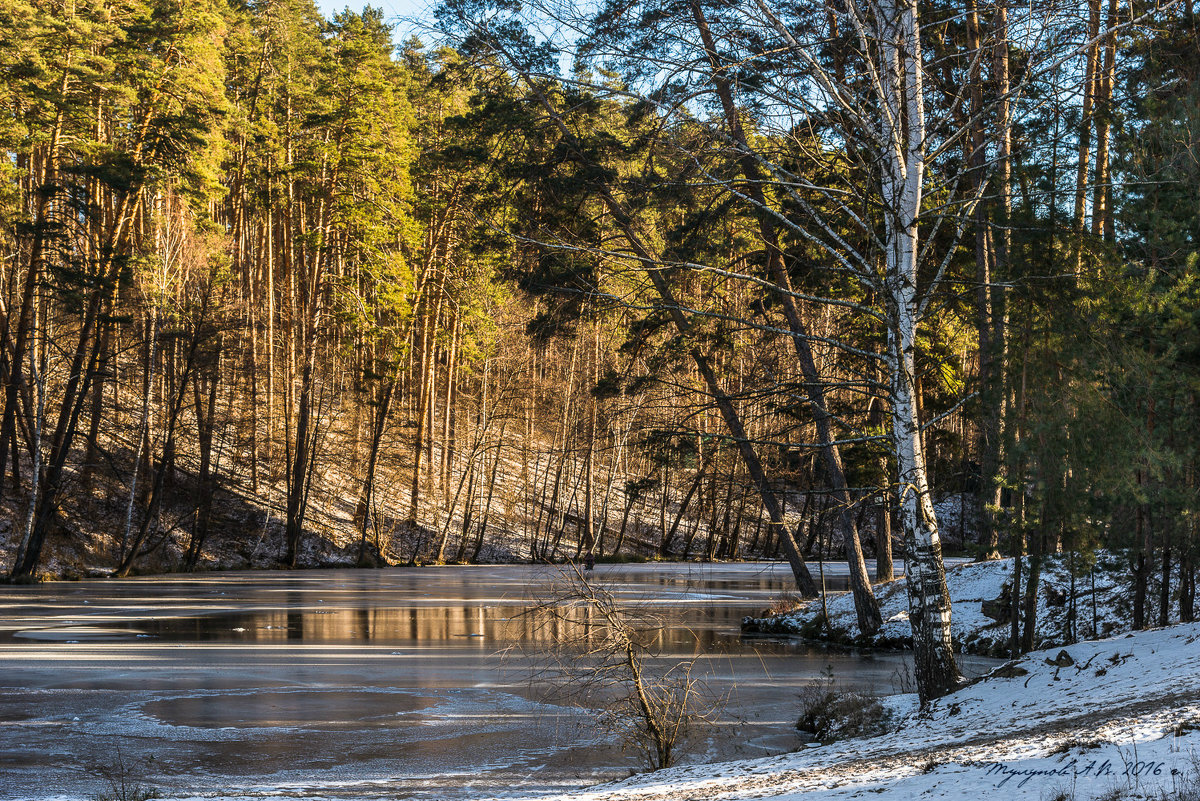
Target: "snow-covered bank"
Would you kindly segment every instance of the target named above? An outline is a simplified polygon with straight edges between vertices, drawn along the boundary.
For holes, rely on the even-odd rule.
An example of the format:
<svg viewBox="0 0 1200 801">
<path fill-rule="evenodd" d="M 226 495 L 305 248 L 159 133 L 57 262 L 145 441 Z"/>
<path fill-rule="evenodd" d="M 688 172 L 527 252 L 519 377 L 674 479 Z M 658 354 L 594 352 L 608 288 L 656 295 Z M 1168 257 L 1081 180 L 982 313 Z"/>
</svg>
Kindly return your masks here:
<svg viewBox="0 0 1200 801">
<path fill-rule="evenodd" d="M 891 734 L 807 748 L 795 753 L 762 759 L 673 769 L 562 796 L 577 801 L 631 801 L 764 798 L 783 799 L 841 799 L 873 797 L 966 799 L 1003 797 L 1008 801 L 1059 799 L 1198 799 L 1197 770 L 1200 755 L 1200 624 L 1189 624 L 1031 653 L 933 705 L 925 714 L 911 713 Z"/>
<path fill-rule="evenodd" d="M 1039 590 L 1035 647 L 1049 648 L 1084 639 L 1123 633 L 1131 630 L 1131 578 L 1122 558 L 1101 552 L 1093 570 L 1073 571 L 1067 557 L 1048 558 L 1043 565 Z M 874 636 L 864 637 L 858 632 L 852 598 L 848 593 L 830 594 L 826 602 L 830 626 L 823 625 L 821 599 L 808 602 L 796 610 L 767 618 L 746 619 L 744 631 L 792 635 L 870 647 L 907 647 L 911 642 L 905 582 L 903 578 L 876 587 L 884 624 Z M 952 602 L 952 630 L 956 650 L 983 655 L 1007 656 L 1009 625 L 1007 617 L 1008 590 L 1013 568 L 1012 558 L 960 565 L 947 570 L 947 580 Z M 1070 634 L 1074 611 L 1074 637 Z"/>
</svg>

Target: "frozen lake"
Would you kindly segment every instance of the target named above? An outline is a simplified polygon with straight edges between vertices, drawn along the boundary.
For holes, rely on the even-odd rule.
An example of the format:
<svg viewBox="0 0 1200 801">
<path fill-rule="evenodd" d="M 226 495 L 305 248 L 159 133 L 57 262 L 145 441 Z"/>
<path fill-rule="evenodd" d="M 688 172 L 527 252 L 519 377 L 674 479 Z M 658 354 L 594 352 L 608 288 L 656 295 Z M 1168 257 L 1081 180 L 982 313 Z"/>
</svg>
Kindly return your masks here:
<svg viewBox="0 0 1200 801">
<path fill-rule="evenodd" d="M 551 631 L 526 612 L 558 574 L 543 565 L 206 574 L 0 587 L 0 799 L 89 798 L 106 787 L 100 773 L 123 762 L 133 776 L 172 798 L 463 798 L 493 795 L 514 788 L 532 791 L 559 789 L 627 775 L 640 762 L 594 725 L 593 713 L 548 699 L 547 688 L 532 677 L 546 640 L 570 631 Z M 628 602 L 652 607 L 670 623 L 661 638 L 667 655 L 701 656 L 710 691 L 728 698 L 717 726 L 688 746 L 681 762 L 772 754 L 796 748 L 797 691 L 830 668 L 842 683 L 876 692 L 897 692 L 906 672 L 903 654 L 854 655 L 772 640 L 741 640 L 738 626 L 743 615 L 759 613 L 793 584 L 786 564 L 599 565 L 594 576 Z M 845 565 L 829 564 L 825 572 L 833 583 Z"/>
</svg>

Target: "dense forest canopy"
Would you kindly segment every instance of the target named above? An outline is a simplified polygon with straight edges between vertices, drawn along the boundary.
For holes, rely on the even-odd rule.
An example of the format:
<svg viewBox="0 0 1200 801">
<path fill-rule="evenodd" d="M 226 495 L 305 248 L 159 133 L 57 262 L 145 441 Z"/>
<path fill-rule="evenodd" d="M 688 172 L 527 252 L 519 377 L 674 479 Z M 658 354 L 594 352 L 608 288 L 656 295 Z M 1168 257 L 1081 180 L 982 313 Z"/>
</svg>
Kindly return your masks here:
<svg viewBox="0 0 1200 801">
<path fill-rule="evenodd" d="M 892 578 L 893 535 L 905 558 L 924 698 L 955 684 L 941 548 L 1028 557 L 1011 588 L 1013 649 L 1030 648 L 1041 559 L 1065 549 L 1085 572 L 1098 545 L 1129 554 L 1136 626 L 1193 616 L 1197 494 L 1200 45 L 1192 3 L 795 3 L 652 0 L 588 5 L 447 0 L 428 39 L 396 45 L 385 14 L 370 7 L 322 18 L 307 0 L 1 0 L 0 163 L 0 479 L 9 528 L 6 569 L 15 580 L 39 576 L 50 557 L 130 571 L 318 562 L 313 542 L 335 542 L 364 564 L 624 556 L 788 558 L 803 593 L 816 591 L 806 560 L 839 554 L 848 560 L 861 630 L 880 624 L 864 557 L 876 557 L 876 581 Z"/>
</svg>

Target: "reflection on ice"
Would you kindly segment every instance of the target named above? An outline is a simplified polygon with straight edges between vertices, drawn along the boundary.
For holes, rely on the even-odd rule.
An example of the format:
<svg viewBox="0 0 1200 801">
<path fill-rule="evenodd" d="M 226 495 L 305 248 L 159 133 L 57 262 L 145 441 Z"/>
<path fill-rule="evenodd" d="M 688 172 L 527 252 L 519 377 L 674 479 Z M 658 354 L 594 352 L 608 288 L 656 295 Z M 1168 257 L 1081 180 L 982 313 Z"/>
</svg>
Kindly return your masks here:
<svg viewBox="0 0 1200 801">
<path fill-rule="evenodd" d="M 68 641 L 125 639 L 149 636 L 136 629 L 122 628 L 105 628 L 90 626 L 71 626 L 63 628 L 30 629 L 14 632 L 12 636 L 23 639 L 50 641 Z"/>
</svg>

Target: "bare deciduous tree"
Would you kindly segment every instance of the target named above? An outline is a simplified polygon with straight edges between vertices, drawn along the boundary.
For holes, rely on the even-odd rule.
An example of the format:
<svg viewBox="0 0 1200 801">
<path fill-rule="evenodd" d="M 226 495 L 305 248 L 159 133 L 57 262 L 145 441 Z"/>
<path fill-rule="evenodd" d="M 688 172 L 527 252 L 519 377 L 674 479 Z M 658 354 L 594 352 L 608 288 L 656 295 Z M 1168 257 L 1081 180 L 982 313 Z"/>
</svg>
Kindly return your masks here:
<svg viewBox="0 0 1200 801">
<path fill-rule="evenodd" d="M 530 614 L 541 632 L 554 631 L 554 636 L 536 637 L 535 641 L 552 643 L 538 654 L 544 661 L 535 669 L 534 680 L 548 685 L 553 698 L 598 711 L 598 722 L 621 740 L 623 746 L 635 748 L 653 769 L 670 767 L 683 740 L 698 726 L 710 720 L 719 705 L 695 671 L 696 658 L 667 657 L 660 653 L 665 628 L 651 611 L 623 602 L 601 581 L 585 573 L 579 565 L 570 562 L 561 568 L 554 580 L 545 586 Z"/>
</svg>

